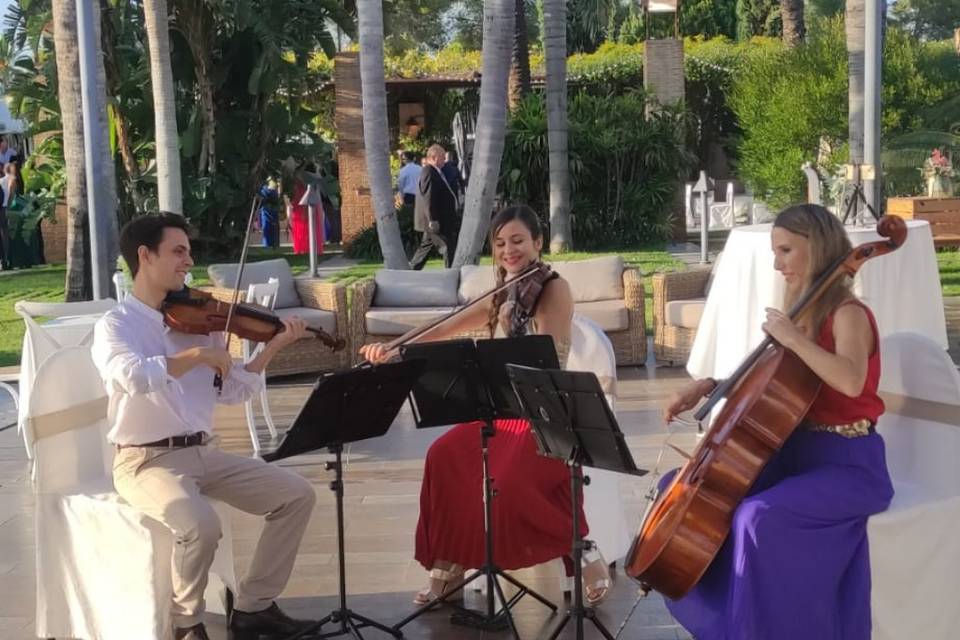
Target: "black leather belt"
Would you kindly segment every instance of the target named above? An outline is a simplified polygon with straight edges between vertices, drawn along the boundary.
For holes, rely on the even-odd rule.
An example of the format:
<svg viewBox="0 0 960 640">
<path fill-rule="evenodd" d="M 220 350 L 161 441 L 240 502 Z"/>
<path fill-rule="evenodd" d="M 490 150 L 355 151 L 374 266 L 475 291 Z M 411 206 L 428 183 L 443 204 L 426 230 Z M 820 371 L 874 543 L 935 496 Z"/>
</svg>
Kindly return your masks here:
<svg viewBox="0 0 960 640">
<path fill-rule="evenodd" d="M 133 447 L 180 448 L 203 445 L 207 435 L 205 432 L 197 432 L 191 434 L 179 436 L 174 436 L 152 442 L 141 444 L 120 445 L 120 448 Z"/>
</svg>

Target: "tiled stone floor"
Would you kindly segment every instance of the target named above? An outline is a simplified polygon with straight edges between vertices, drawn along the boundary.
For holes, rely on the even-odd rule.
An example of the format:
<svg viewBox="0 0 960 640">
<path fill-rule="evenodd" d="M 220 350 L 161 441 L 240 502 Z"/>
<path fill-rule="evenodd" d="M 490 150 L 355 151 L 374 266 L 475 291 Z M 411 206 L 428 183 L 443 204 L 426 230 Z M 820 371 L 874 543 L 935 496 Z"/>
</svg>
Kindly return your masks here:
<svg viewBox="0 0 960 640">
<path fill-rule="evenodd" d="M 391 625 L 412 611 L 411 597 L 426 583 L 426 573 L 412 558 L 424 452 L 443 429 L 417 430 L 406 408 L 388 434 L 381 438 L 353 444 L 345 453 L 345 487 L 349 607 Z M 35 587 L 32 498 L 28 464 L 14 426 L 0 431 L 0 578 L 0 637 L 11 640 L 33 638 Z M 337 605 L 336 545 L 333 495 L 328 489 L 329 473 L 324 470 L 325 454 L 311 454 L 279 462 L 293 467 L 315 484 L 319 500 L 282 603 L 292 614 L 319 618 Z M 665 433 L 657 417 L 660 401 L 687 378 L 682 369 L 621 368 L 619 421 L 639 467 L 649 468 L 655 460 Z M 652 595 L 638 603 L 619 637 L 650 640 L 690 638 L 670 617 L 659 596 Z M 509 637 L 509 632 L 485 633 L 450 624 L 448 610 L 429 613 L 403 629 L 407 638 L 458 639 Z M 600 618 L 614 634 L 638 599 L 635 584 L 620 572 L 611 595 L 598 610 Z M 216 427 L 224 448 L 248 455 L 251 449 L 241 410 L 226 406 L 217 412 Z M 271 405 L 278 425 L 289 424 L 310 387 L 305 383 L 283 381 L 270 389 Z M 521 638 L 539 638 L 557 619 L 528 596 L 514 608 Z M 260 530 L 259 519 L 236 512 L 232 521 L 237 568 L 243 573 Z M 564 609 L 558 566 L 548 565 L 515 574 Z M 630 524 L 638 521 L 650 479 L 623 477 L 621 491 Z M 209 615 L 208 625 L 213 638 L 227 638 L 223 617 Z M 0 426 L 13 420 L 12 403 L 0 396 Z M 693 431 L 677 435 L 674 440 L 681 447 L 693 446 Z M 482 607 L 482 594 L 470 592 L 466 597 L 469 606 Z M 664 467 L 676 466 L 680 458 L 672 451 L 665 454 Z M 373 639 L 390 637 L 378 631 L 364 629 L 364 636 Z M 569 624 L 560 638 L 574 638 L 573 626 Z M 588 623 L 586 638 L 600 638 Z M 266 428 L 261 434 L 266 445 Z"/>
</svg>

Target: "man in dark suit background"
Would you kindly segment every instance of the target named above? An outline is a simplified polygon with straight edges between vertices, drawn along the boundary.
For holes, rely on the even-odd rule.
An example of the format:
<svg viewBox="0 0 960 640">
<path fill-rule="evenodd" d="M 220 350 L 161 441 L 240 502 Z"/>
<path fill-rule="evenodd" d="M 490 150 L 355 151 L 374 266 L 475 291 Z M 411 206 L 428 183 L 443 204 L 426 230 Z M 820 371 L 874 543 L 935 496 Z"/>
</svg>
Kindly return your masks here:
<svg viewBox="0 0 960 640">
<path fill-rule="evenodd" d="M 450 268 L 455 253 L 457 240 L 457 200 L 454 190 L 441 171 L 446 155 L 444 148 L 435 144 L 428 149 L 419 179 L 415 202 L 414 229 L 422 233 L 421 243 L 410 262 L 411 268 L 417 270 L 422 269 L 433 249 L 437 248 L 444 257 L 446 267 Z"/>
</svg>

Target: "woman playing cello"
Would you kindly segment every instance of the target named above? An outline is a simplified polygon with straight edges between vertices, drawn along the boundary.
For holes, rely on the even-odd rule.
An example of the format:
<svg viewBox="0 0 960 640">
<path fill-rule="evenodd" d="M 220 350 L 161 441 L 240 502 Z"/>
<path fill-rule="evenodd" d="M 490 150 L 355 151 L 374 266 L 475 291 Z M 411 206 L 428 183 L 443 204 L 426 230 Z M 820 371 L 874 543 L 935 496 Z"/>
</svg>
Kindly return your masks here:
<svg viewBox="0 0 960 640">
<path fill-rule="evenodd" d="M 867 517 L 886 509 L 894 493 L 885 462 L 884 442 L 873 428 L 885 408 L 877 392 L 880 375 L 879 335 L 872 311 L 852 294 L 849 276 L 836 279 L 797 325 L 779 310 L 768 309 L 764 330 L 784 348 L 794 353 L 824 383 L 802 423 L 766 467 L 734 513 L 730 533 L 710 567 L 692 590 L 678 600 L 666 600 L 674 617 L 699 640 L 869 640 L 871 629 L 870 602 L 870 572 L 866 530 Z M 786 309 L 790 307 L 833 262 L 851 251 L 850 241 L 838 219 L 822 206 L 800 205 L 783 210 L 775 220 L 771 237 L 776 269 L 786 279 Z M 713 379 L 695 380 L 673 398 L 663 414 L 667 421 L 693 407 L 718 384 Z M 673 474 L 661 481 L 666 487 Z"/>
<path fill-rule="evenodd" d="M 498 494 L 493 504 L 495 558 L 499 567 L 508 570 L 533 566 L 569 554 L 572 530 L 568 471 L 562 462 L 538 455 L 535 440 L 526 420 L 499 420 L 495 422 L 496 435 L 490 441 L 491 476 L 495 478 Z M 430 571 L 430 585 L 418 594 L 415 603 L 426 604 L 460 581 L 465 568 L 482 566 L 484 559 L 484 539 L 479 424 L 461 424 L 437 439 L 427 453 L 420 503 L 421 509 L 416 536 L 416 559 Z M 574 314 L 570 285 L 554 273 L 547 278 L 532 309 L 520 310 L 518 303 L 496 296 L 492 303 L 478 304 L 445 322 L 427 334 L 430 340 L 439 340 L 477 329 L 510 336 L 534 333 L 553 336 L 561 365 L 592 371 L 615 381 L 615 364 L 611 346 L 602 331 L 590 321 Z M 527 206 L 513 206 L 500 211 L 491 222 L 491 240 L 499 285 L 539 262 L 543 239 L 537 215 Z M 605 561 L 598 555 L 584 568 L 586 600 L 595 605 L 607 595 L 611 586 Z M 385 344 L 377 343 L 361 347 L 361 352 L 369 362 L 383 362 L 392 356 Z"/>
</svg>

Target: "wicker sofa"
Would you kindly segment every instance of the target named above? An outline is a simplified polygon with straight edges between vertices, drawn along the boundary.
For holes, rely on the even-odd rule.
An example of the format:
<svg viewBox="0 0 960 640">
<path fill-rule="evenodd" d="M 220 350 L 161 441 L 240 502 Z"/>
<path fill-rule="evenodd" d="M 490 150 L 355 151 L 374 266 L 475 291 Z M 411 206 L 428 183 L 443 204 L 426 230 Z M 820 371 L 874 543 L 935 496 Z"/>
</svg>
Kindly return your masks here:
<svg viewBox="0 0 960 640">
<path fill-rule="evenodd" d="M 657 363 L 669 365 L 684 365 L 688 359 L 705 304 L 712 273 L 710 269 L 695 269 L 687 271 L 660 273 L 655 274 L 652 279 L 653 299 L 653 331 L 654 355 Z"/>
<path fill-rule="evenodd" d="M 458 270 L 397 271 L 381 270 L 374 277 L 352 284 L 352 300 L 350 314 L 350 339 L 355 362 L 360 359 L 357 350 L 361 345 L 392 339 L 413 327 L 422 325 L 461 306 L 495 285 L 493 267 L 468 265 Z M 618 255 L 576 262 L 553 262 L 553 266 L 571 285 L 576 311 L 596 321 L 610 338 L 619 365 L 644 365 L 647 351 L 644 312 L 644 289 L 639 273 L 634 268 L 625 268 Z M 478 338 L 488 337 L 485 330 L 464 334 Z"/>
<path fill-rule="evenodd" d="M 240 296 L 245 298 L 247 286 L 252 283 L 267 282 L 271 276 L 280 280 L 275 312 L 281 319 L 294 315 L 302 317 L 309 325 L 323 329 L 332 336 L 346 339 L 349 326 L 345 286 L 316 278 L 294 277 L 286 260 L 280 259 L 250 263 L 245 266 Z M 337 369 L 349 366 L 351 349 L 349 342 L 345 348 L 335 352 L 314 338 L 306 338 L 286 347 L 273 358 L 266 371 L 268 377 Z M 236 269 L 235 263 L 208 266 L 208 274 L 214 286 L 202 287 L 219 299 L 231 301 Z M 231 353 L 239 359 L 242 346 L 240 340 L 232 340 Z"/>
</svg>

